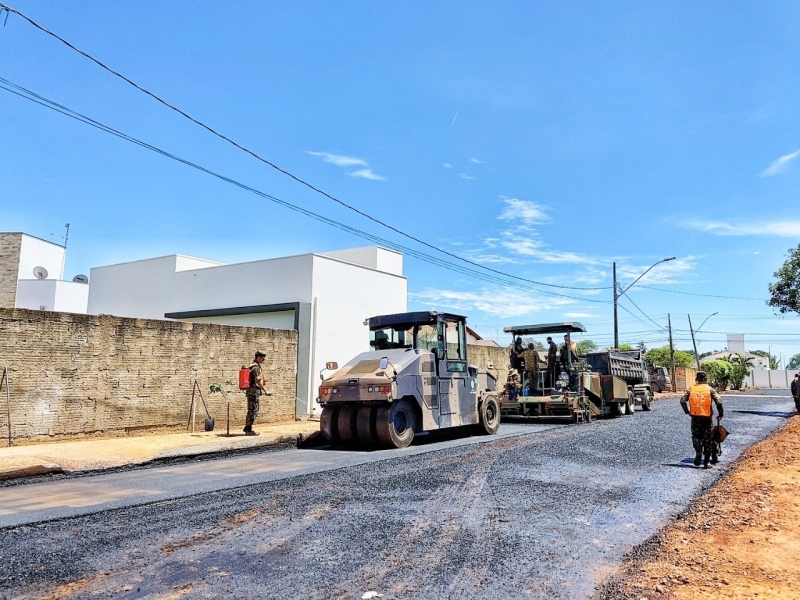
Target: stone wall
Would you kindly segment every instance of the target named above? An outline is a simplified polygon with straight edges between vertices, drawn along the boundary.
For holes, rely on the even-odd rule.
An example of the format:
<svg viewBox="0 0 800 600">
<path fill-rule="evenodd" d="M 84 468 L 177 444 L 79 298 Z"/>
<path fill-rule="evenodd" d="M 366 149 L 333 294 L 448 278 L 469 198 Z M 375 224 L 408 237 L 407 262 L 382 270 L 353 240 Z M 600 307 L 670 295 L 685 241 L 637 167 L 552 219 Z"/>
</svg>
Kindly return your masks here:
<svg viewBox="0 0 800 600">
<path fill-rule="evenodd" d="M 198 382 L 219 431 L 225 430 L 226 398 L 223 394 L 209 394 L 209 383 L 220 382 L 231 401 L 231 430 L 239 432 L 243 426 L 246 410 L 245 394 L 238 390 L 238 369 L 251 361 L 255 348 L 267 352 L 264 368 L 268 387 L 275 395 L 262 399 L 258 423 L 292 421 L 295 415 L 297 331 L 140 319 L 15 309 L 0 309 L 0 368 L 9 367 L 11 427 L 15 444 L 94 435 L 126 435 L 155 431 L 186 431 L 194 380 Z M 5 390 L 0 393 L 0 440 L 7 437 Z M 198 397 L 197 421 L 201 430 L 205 412 Z"/>
<path fill-rule="evenodd" d="M 0 308 L 15 308 L 16 295 L 22 235 L 19 233 L 0 233 Z"/>
<path fill-rule="evenodd" d="M 507 348 L 493 346 L 479 345 L 468 345 L 467 352 L 468 362 L 481 368 L 486 370 L 497 377 L 497 389 L 502 390 L 507 379 L 509 363 L 508 350 Z M 491 361 L 495 369 L 489 371 L 486 366 Z"/>
</svg>

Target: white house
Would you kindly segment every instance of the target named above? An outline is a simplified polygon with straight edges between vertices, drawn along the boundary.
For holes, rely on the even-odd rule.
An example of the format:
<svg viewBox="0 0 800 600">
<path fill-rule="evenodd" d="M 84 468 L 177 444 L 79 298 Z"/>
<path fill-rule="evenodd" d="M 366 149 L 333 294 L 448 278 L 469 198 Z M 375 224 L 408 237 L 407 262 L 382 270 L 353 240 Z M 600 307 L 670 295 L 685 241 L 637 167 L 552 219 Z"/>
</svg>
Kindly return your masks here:
<svg viewBox="0 0 800 600">
<path fill-rule="evenodd" d="M 85 281 L 63 281 L 66 247 L 22 233 L 6 232 L 0 234 L 0 307 L 83 313 L 87 310 L 89 287 Z"/>
<path fill-rule="evenodd" d="M 745 349 L 744 334 L 727 334 L 728 345 L 727 349 L 723 351 L 714 353 L 701 360 L 715 360 L 728 358 L 740 354 L 747 359 L 751 359 L 752 370 L 769 370 L 769 359 L 749 352 Z"/>
<path fill-rule="evenodd" d="M 407 308 L 407 278 L 402 274 L 403 254 L 375 246 L 322 253 L 314 253 L 235 264 L 225 264 L 186 256 L 176 255 L 92 268 L 88 307 L 89 314 L 109 314 L 117 316 L 160 319 L 171 319 L 232 325 L 296 329 L 298 333 L 298 361 L 296 415 L 303 418 L 315 411 L 319 374 L 327 361 L 345 362 L 358 353 L 368 349 L 368 331 L 363 321 L 371 316 L 404 312 Z"/>
</svg>

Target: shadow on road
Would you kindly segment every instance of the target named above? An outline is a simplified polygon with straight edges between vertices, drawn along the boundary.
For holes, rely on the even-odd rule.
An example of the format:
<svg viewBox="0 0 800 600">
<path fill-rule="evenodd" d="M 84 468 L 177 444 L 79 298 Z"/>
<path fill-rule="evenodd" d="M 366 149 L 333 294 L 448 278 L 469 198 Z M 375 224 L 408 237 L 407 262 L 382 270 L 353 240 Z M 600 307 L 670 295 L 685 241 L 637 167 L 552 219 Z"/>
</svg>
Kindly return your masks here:
<svg viewBox="0 0 800 600">
<path fill-rule="evenodd" d="M 735 410 L 731 412 L 742 414 L 751 414 L 759 416 L 775 417 L 780 418 L 788 418 L 794 414 L 794 411 L 784 412 L 786 411 L 765 411 L 743 410 Z"/>
</svg>

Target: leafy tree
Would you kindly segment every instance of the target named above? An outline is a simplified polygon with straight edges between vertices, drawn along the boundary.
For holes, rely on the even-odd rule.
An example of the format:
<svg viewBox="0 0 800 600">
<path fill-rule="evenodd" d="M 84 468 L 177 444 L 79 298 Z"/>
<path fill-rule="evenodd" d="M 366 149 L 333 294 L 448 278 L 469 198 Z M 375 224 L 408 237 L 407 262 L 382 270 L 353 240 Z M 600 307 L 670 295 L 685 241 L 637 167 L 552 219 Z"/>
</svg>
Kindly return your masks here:
<svg viewBox="0 0 800 600">
<path fill-rule="evenodd" d="M 800 353 L 795 355 L 790 359 L 790 360 L 787 366 L 787 369 L 792 370 L 800 369 Z"/>
<path fill-rule="evenodd" d="M 773 274 L 777 281 L 769 286 L 770 297 L 767 304 L 777 309 L 781 313 L 794 312 L 800 314 L 800 243 L 797 248 L 788 250 L 788 257 L 783 266 Z"/>
<path fill-rule="evenodd" d="M 582 340 L 577 343 L 578 348 L 581 355 L 584 355 L 588 353 L 596 351 L 598 348 L 596 344 L 591 340 Z"/>
<path fill-rule="evenodd" d="M 711 360 L 701 363 L 701 369 L 707 373 L 708 377 L 708 384 L 719 391 L 727 389 L 732 373 L 732 364 L 724 360 Z"/>
<path fill-rule="evenodd" d="M 646 363 L 650 366 L 670 366 L 670 355 L 669 346 L 667 345 L 658 348 L 654 348 L 647 351 L 644 356 Z M 676 367 L 688 367 L 695 364 L 693 353 L 681 350 L 675 350 L 674 354 L 675 364 Z"/>
<path fill-rule="evenodd" d="M 621 344 L 618 349 L 621 351 L 631 351 L 635 350 L 635 348 L 629 344 L 625 343 Z"/>
</svg>

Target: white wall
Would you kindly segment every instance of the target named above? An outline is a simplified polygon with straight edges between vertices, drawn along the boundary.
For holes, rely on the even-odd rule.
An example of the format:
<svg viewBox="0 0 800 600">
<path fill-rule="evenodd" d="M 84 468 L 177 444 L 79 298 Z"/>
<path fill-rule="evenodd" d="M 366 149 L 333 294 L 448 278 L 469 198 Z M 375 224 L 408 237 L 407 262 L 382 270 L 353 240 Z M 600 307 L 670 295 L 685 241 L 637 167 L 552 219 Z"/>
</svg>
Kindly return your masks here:
<svg viewBox="0 0 800 600">
<path fill-rule="evenodd" d="M 315 256 L 313 275 L 313 288 L 315 299 L 313 318 L 315 325 L 313 351 L 311 359 L 312 384 L 309 394 L 312 399 L 316 397 L 320 371 L 328 361 L 336 361 L 343 364 L 359 353 L 369 350 L 369 329 L 364 324 L 364 319 L 383 314 L 407 312 L 407 279 L 402 276 L 394 275 L 332 259 L 329 254 L 324 256 Z M 317 410 L 320 406 L 313 402 L 311 408 Z"/>
<path fill-rule="evenodd" d="M 744 385 L 748 387 L 755 387 L 761 389 L 785 389 L 789 388 L 795 374 L 799 372 L 798 370 L 758 370 L 753 372 L 745 378 Z"/>
<path fill-rule="evenodd" d="M 89 291 L 89 285 L 80 283 L 52 280 L 27 279 L 18 281 L 17 295 L 15 304 L 16 308 L 67 312 L 85 314 L 87 310 Z"/>
<path fill-rule="evenodd" d="M 323 253 L 325 256 L 359 264 L 388 273 L 402 276 L 403 262 L 403 254 L 377 246 L 371 246 Z"/>
<path fill-rule="evenodd" d="M 48 270 L 48 279 L 58 280 L 63 278 L 63 267 L 65 252 L 65 247 L 30 236 L 22 233 L 21 241 L 18 280 L 35 279 L 33 272 L 35 267 L 41 266 Z"/>
</svg>

